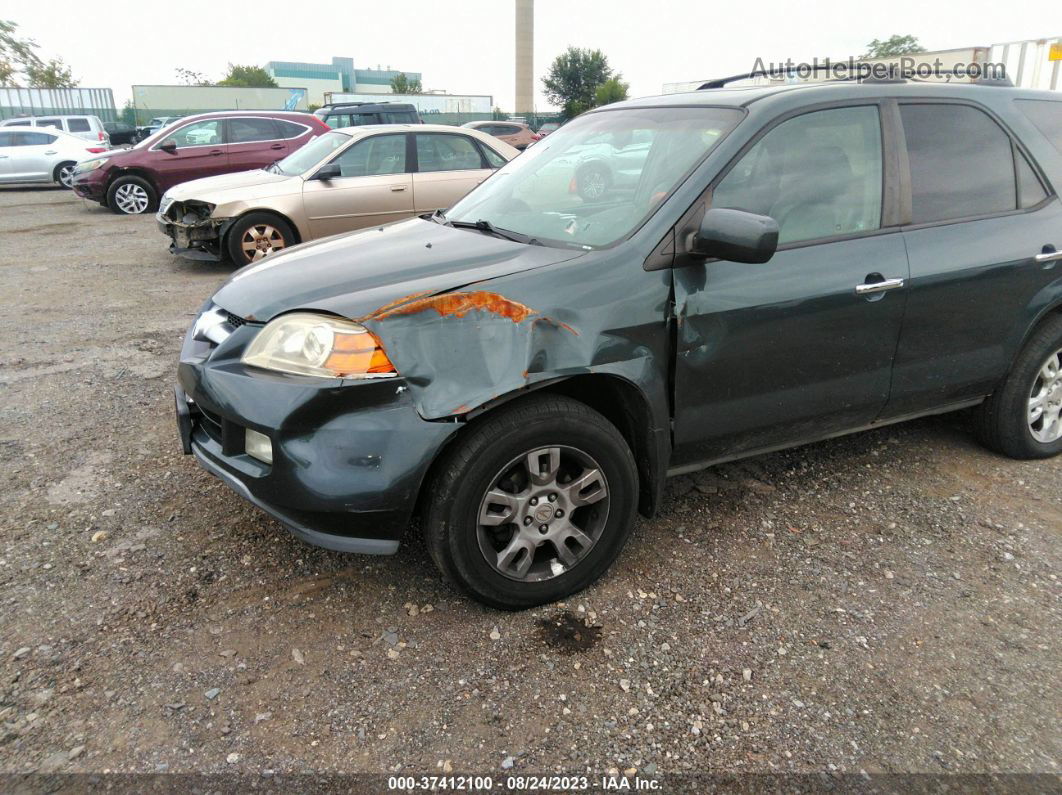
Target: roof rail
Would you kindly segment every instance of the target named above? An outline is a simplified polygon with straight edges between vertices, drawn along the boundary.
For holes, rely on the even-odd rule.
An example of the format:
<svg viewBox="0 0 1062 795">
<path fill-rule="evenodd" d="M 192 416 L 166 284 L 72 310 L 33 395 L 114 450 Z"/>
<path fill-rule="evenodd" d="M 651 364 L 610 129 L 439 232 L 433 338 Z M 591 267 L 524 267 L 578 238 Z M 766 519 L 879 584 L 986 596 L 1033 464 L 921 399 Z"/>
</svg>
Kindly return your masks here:
<svg viewBox="0 0 1062 795">
<path fill-rule="evenodd" d="M 849 60 L 827 64 L 810 64 L 772 69 L 761 69 L 720 78 L 710 79 L 699 86 L 697 90 L 707 90 L 721 88 L 732 82 L 759 77 L 785 77 L 797 75 L 802 72 L 835 72 L 839 69 L 847 74 L 843 77 L 834 77 L 833 81 L 851 81 L 871 83 L 904 83 L 912 80 L 920 82 L 933 82 L 910 70 L 903 70 L 893 64 L 873 64 L 885 69 L 888 73 L 883 76 L 872 73 L 862 74 L 873 69 L 870 63 Z M 980 85 L 987 85 L 1012 87 L 1013 83 L 1005 76 L 1001 78 L 995 76 L 972 78 L 971 82 Z M 932 76 L 970 77 L 968 69 L 937 69 L 932 72 Z"/>
</svg>

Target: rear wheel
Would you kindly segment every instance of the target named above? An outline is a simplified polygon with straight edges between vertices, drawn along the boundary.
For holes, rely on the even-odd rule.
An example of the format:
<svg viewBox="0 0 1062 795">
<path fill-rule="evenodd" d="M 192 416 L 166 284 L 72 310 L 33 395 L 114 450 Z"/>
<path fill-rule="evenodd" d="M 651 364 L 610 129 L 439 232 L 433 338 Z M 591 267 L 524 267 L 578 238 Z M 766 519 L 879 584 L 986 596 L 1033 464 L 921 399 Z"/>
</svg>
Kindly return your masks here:
<svg viewBox="0 0 1062 795">
<path fill-rule="evenodd" d="M 73 162 L 65 162 L 59 164 L 55 169 L 53 173 L 53 181 L 61 185 L 66 188 L 72 188 L 72 184 L 73 172 L 76 164 Z"/>
<path fill-rule="evenodd" d="M 295 244 L 294 233 L 290 225 L 283 219 L 268 213 L 251 213 L 237 220 L 230 229 L 226 237 L 228 254 L 233 263 L 241 267 Z"/>
<path fill-rule="evenodd" d="M 504 609 L 521 609 L 557 600 L 589 585 L 605 571 L 619 553 L 631 529 L 638 491 L 636 467 L 628 445 L 615 427 L 586 405 L 561 396 L 534 396 L 481 420 L 445 457 L 430 488 L 430 499 L 424 525 L 430 553 L 441 570 L 482 602 Z"/>
<path fill-rule="evenodd" d="M 114 212 L 120 214 L 141 214 L 154 209 L 157 205 L 157 193 L 150 183 L 140 177 L 130 175 L 117 178 L 111 184 L 107 192 L 107 205 Z"/>
<path fill-rule="evenodd" d="M 1004 382 L 979 408 L 978 434 L 984 444 L 993 450 L 1018 459 L 1046 458 L 1062 452 L 1062 316 L 1056 316 L 1041 326 L 1029 339 Z"/>
</svg>

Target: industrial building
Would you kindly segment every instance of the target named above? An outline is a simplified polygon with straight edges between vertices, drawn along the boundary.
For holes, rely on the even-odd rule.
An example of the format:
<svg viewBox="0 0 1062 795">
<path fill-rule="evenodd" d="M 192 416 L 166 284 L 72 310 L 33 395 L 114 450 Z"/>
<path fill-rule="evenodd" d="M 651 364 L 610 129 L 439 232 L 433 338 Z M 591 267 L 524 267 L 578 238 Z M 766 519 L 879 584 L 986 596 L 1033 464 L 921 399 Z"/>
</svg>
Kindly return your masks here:
<svg viewBox="0 0 1062 795">
<path fill-rule="evenodd" d="M 352 57 L 333 57 L 329 64 L 279 61 L 270 61 L 263 66 L 280 87 L 304 87 L 309 91 L 308 102 L 314 105 L 324 104 L 326 94 L 352 93 L 365 94 L 380 94 L 391 93 L 391 80 L 403 72 L 410 81 L 421 79 L 421 73 L 401 70 L 383 69 L 356 69 Z"/>
</svg>

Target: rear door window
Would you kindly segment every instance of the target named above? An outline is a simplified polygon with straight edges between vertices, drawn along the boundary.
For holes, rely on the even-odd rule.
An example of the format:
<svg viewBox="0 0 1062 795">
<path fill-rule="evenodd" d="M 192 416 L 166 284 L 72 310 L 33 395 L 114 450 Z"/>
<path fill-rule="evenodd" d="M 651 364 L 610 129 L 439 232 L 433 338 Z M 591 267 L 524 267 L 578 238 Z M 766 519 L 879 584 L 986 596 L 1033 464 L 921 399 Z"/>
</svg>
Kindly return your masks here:
<svg viewBox="0 0 1062 795">
<path fill-rule="evenodd" d="M 1052 144 L 1062 154 L 1062 101 L 1042 100 L 1016 100 L 1016 106 Z"/>
<path fill-rule="evenodd" d="M 41 146 L 51 144 L 57 140 L 57 136 L 42 132 L 33 132 L 28 131 L 18 133 L 16 139 L 16 145 L 27 146 Z"/>
<path fill-rule="evenodd" d="M 235 144 L 274 140 L 279 137 L 272 120 L 267 118 L 235 118 L 229 120 L 228 142 Z"/>
<path fill-rule="evenodd" d="M 876 230 L 881 224 L 883 177 L 880 119 L 876 105 L 823 110 L 804 114 L 780 123 L 768 132 L 747 151 L 714 189 L 711 206 L 738 209 L 772 217 L 779 225 L 779 245 Z"/>
<path fill-rule="evenodd" d="M 279 129 L 280 137 L 284 139 L 290 139 L 299 137 L 307 131 L 307 127 L 296 123 L 283 120 L 273 120 Z"/>
<path fill-rule="evenodd" d="M 59 129 L 63 129 L 62 120 L 57 118 L 41 118 L 36 121 L 36 126 L 41 127 L 51 127 Z"/>
<path fill-rule="evenodd" d="M 917 224 L 988 215 L 1014 210 L 1018 207 L 1014 149 L 1009 137 L 997 123 L 983 111 L 967 105 L 949 104 L 900 104 L 900 112 L 906 138 L 911 177 L 912 223 Z"/>
<path fill-rule="evenodd" d="M 418 171 L 422 173 L 430 172 L 483 169 L 483 163 L 478 148 L 468 136 L 442 133 L 416 135 L 416 145 L 418 160 Z"/>
<path fill-rule="evenodd" d="M 13 146 L 15 133 L 8 131 L 0 131 L 0 147 L 6 147 Z"/>
<path fill-rule="evenodd" d="M 68 131 L 72 133 L 88 132 L 92 129 L 88 119 L 80 118 L 72 118 L 67 120 Z"/>
</svg>

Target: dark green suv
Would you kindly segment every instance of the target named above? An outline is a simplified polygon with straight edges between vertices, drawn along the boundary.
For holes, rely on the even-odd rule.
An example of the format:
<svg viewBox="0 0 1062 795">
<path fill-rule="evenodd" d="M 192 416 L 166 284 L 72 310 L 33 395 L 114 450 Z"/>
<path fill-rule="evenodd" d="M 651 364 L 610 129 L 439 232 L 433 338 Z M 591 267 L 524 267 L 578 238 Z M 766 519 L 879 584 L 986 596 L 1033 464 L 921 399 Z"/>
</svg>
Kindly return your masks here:
<svg viewBox="0 0 1062 795">
<path fill-rule="evenodd" d="M 574 120 L 501 168 L 450 210 L 292 248 L 238 272 L 207 302 L 185 340 L 176 396 L 183 445 L 210 471 L 311 543 L 352 552 L 393 553 L 415 512 L 438 568 L 480 600 L 517 609 L 558 599 L 593 582 L 619 554 L 637 511 L 652 516 L 668 475 L 933 413 L 976 407 L 978 435 L 992 449 L 1016 458 L 1049 457 L 1062 451 L 1062 104 L 1059 95 L 989 85 L 835 82 L 710 90 L 612 104 Z M 575 189 L 578 169 L 591 159 L 622 175 L 590 196 Z"/>
</svg>

